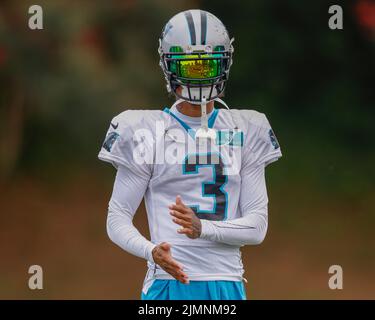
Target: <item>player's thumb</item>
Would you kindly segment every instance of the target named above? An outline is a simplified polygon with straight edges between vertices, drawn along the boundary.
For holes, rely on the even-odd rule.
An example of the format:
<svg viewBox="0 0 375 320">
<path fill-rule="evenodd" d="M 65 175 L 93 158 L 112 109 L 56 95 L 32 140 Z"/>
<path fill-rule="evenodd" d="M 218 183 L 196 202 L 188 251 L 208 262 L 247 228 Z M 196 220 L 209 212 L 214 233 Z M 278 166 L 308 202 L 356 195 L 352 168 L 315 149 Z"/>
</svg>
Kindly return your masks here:
<svg viewBox="0 0 375 320">
<path fill-rule="evenodd" d="M 176 198 L 176 204 L 179 205 L 183 205 L 182 199 L 180 195 L 177 195 Z"/>
<path fill-rule="evenodd" d="M 160 246 L 163 250 L 168 251 L 170 250 L 171 246 L 169 243 L 165 242 L 164 242 L 160 244 Z"/>
</svg>

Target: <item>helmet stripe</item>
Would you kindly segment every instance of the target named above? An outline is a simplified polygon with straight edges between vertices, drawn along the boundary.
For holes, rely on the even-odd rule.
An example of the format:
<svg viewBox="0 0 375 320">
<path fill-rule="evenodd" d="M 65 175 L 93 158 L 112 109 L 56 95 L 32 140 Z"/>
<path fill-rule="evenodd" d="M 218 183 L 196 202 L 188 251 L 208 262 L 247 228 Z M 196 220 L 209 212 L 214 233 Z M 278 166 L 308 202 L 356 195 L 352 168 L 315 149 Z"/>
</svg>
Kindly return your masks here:
<svg viewBox="0 0 375 320">
<path fill-rule="evenodd" d="M 205 11 L 201 11 L 201 44 L 204 45 L 206 44 L 207 26 L 207 13 Z"/>
<path fill-rule="evenodd" d="M 193 17 L 191 12 L 186 10 L 185 15 L 188 25 L 189 31 L 190 33 L 191 45 L 196 45 L 196 35 L 194 23 Z"/>
</svg>

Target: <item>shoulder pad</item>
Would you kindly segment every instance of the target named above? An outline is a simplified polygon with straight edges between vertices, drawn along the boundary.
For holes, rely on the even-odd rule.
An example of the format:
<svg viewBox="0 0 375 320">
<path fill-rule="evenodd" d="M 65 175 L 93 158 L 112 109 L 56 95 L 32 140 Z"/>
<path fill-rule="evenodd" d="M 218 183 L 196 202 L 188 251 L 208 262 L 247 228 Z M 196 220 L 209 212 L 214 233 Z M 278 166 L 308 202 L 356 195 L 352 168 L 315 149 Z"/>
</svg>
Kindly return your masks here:
<svg viewBox="0 0 375 320">
<path fill-rule="evenodd" d="M 250 126 L 262 128 L 260 127 L 267 127 L 269 126 L 268 121 L 265 115 L 265 114 L 259 112 L 254 110 L 244 109 L 231 109 L 229 110 L 224 110 L 222 111 L 230 113 L 234 121 L 236 126 L 240 129 L 246 132 L 249 128 Z"/>
<path fill-rule="evenodd" d="M 119 132 L 123 131 L 123 129 L 128 128 L 151 128 L 155 126 L 155 122 L 159 120 L 159 121 L 165 119 L 165 114 L 160 110 L 126 110 L 113 118 L 111 122 L 112 129 L 118 129 Z"/>
<path fill-rule="evenodd" d="M 249 110 L 244 109 L 240 110 L 235 110 L 238 112 L 238 116 L 246 123 L 246 127 L 250 126 L 248 125 L 253 125 L 259 127 L 265 127 L 269 126 L 268 123 L 267 119 L 264 113 L 259 112 L 255 110 Z"/>
</svg>

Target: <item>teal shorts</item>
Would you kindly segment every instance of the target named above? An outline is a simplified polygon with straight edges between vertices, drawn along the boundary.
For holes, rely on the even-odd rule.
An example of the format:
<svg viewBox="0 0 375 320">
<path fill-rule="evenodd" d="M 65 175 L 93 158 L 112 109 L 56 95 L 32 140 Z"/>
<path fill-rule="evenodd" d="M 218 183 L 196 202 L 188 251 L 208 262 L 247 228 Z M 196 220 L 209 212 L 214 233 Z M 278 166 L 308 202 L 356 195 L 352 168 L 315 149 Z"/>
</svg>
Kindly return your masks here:
<svg viewBox="0 0 375 320">
<path fill-rule="evenodd" d="M 246 292 L 242 281 L 226 281 L 222 280 L 218 281 L 192 281 L 188 284 L 183 284 L 176 280 L 169 280 L 155 279 L 151 286 L 149 288 L 146 295 L 142 291 L 141 300 L 246 300 Z"/>
</svg>

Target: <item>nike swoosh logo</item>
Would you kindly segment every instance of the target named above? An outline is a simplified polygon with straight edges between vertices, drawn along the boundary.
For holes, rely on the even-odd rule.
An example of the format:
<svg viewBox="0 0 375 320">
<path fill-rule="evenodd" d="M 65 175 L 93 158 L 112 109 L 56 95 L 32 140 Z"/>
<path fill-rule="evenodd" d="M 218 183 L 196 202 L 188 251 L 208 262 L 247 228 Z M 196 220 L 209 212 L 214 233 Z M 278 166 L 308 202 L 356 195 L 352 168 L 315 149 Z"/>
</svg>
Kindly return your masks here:
<svg viewBox="0 0 375 320">
<path fill-rule="evenodd" d="M 116 125 L 112 123 L 111 122 L 111 126 L 116 130 L 118 127 L 119 123 L 116 124 Z"/>
</svg>

